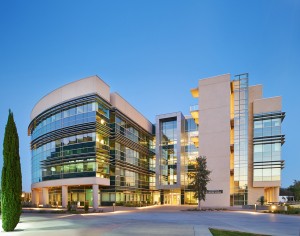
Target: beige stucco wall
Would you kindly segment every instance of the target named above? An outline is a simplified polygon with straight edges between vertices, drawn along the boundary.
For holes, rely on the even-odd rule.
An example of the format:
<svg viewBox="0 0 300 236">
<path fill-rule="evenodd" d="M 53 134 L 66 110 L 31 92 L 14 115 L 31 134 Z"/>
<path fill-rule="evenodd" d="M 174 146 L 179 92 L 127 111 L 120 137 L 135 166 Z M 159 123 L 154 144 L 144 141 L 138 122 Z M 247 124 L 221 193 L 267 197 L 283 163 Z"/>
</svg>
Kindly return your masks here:
<svg viewBox="0 0 300 236">
<path fill-rule="evenodd" d="M 280 187 L 281 185 L 281 181 L 256 181 L 253 183 L 253 187 Z"/>
<path fill-rule="evenodd" d="M 34 107 L 31 113 L 31 121 L 38 115 L 45 110 L 65 101 L 79 97 L 84 95 L 96 93 L 104 99 L 109 102 L 110 100 L 110 87 L 102 80 L 97 76 L 93 76 L 72 82 L 57 89 L 44 96 Z"/>
<path fill-rule="evenodd" d="M 281 111 L 282 109 L 282 97 L 280 96 L 276 96 L 278 97 L 266 98 L 254 100 L 253 105 L 253 113 L 255 114 L 272 112 L 277 111 Z"/>
<path fill-rule="evenodd" d="M 255 100 L 262 99 L 263 95 L 263 89 L 262 85 L 256 85 L 252 86 L 249 86 L 249 91 L 248 89 L 249 96 L 248 101 L 249 99 L 249 103 L 251 103 Z"/>
<path fill-rule="evenodd" d="M 261 99 L 263 94 L 262 85 L 256 85 L 254 86 L 249 86 L 249 91 L 248 89 L 249 94 L 248 99 L 249 104 L 248 111 L 249 115 L 248 122 L 248 138 L 249 142 L 248 149 L 248 204 L 255 204 L 260 196 L 264 196 L 264 188 L 254 188 L 253 185 L 253 101 L 259 99 Z"/>
<path fill-rule="evenodd" d="M 147 131 L 151 133 L 152 133 L 152 126 L 151 122 L 147 119 L 138 111 L 131 105 L 122 97 L 117 93 L 116 92 L 110 94 L 110 101 L 113 107 L 114 106 L 115 107 L 125 115 L 127 116 L 143 128 Z"/>
<path fill-rule="evenodd" d="M 226 207 L 230 205 L 230 74 L 226 74 L 201 80 L 199 80 L 199 155 L 203 155 L 207 157 L 207 168 L 213 172 L 210 174 L 211 181 L 208 185 L 208 190 L 223 190 L 223 194 L 206 194 L 206 200 L 202 205 L 214 207 L 212 206 Z"/>
</svg>

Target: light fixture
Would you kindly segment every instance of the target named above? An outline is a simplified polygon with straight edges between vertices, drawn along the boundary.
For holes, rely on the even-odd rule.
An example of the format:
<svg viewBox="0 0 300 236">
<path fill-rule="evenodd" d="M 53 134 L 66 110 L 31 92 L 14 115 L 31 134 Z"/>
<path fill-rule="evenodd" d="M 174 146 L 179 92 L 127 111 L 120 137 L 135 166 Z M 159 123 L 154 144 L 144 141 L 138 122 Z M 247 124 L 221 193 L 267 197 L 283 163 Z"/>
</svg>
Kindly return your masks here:
<svg viewBox="0 0 300 236">
<path fill-rule="evenodd" d="M 272 205 L 271 208 L 271 209 L 273 213 L 275 209 L 276 210 L 277 207 L 274 205 Z"/>
</svg>

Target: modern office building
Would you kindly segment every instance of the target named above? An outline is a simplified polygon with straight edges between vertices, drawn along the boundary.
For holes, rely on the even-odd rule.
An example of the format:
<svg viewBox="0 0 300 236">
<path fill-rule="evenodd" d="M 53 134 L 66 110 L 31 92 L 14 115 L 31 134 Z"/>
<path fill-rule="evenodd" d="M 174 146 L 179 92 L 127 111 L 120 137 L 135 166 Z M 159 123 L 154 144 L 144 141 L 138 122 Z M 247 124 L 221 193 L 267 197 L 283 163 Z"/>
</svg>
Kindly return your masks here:
<svg viewBox="0 0 300 236">
<path fill-rule="evenodd" d="M 281 124 L 286 114 L 282 110 L 282 97 L 263 98 L 262 93 L 262 85 L 248 86 L 248 74 L 236 75 L 232 81 L 229 74 L 223 75 L 200 80 L 197 87 L 191 90 L 193 97 L 198 99 L 198 104 L 191 108 L 191 113 L 199 127 L 199 150 L 199 155 L 203 155 L 207 157 L 208 167 L 212 171 L 211 176 L 211 181 L 208 185 L 209 193 L 204 205 L 211 206 L 215 205 L 222 206 L 255 204 L 260 196 L 264 196 L 266 202 L 278 202 L 279 190 L 281 183 L 281 170 L 284 166 L 284 162 L 281 158 L 281 147 L 284 142 L 284 136 L 281 132 Z"/>
<path fill-rule="evenodd" d="M 50 93 L 41 99 L 34 107 L 31 114 L 31 121 L 28 131 L 31 136 L 32 164 L 32 199 L 35 204 L 67 206 L 68 202 L 75 202 L 82 206 L 87 200 L 95 209 L 100 205 L 111 205 L 116 202 L 125 201 L 142 201 L 149 202 L 152 198 L 152 191 L 155 186 L 155 155 L 153 147 L 153 125 L 141 114 L 117 93 L 110 93 L 110 87 L 96 75 L 66 85 Z"/>
<path fill-rule="evenodd" d="M 180 204 L 197 204 L 189 183 L 188 172 L 192 171 L 195 158 L 202 155 L 207 157 L 208 168 L 212 171 L 205 206 L 221 206 L 254 204 L 260 196 L 264 196 L 267 202 L 278 202 L 281 173 L 284 161 L 281 160 L 281 146 L 284 142 L 284 136 L 281 132 L 281 123 L 285 115 L 281 110 L 281 97 L 262 98 L 262 85 L 248 86 L 248 74 L 238 75 L 232 81 L 229 74 L 199 80 L 198 87 L 191 89 L 192 96 L 198 99 L 197 105 L 191 106 L 191 114 L 186 116 L 179 112 L 157 115 L 155 126 L 117 93 L 111 93 L 108 85 L 95 75 L 66 85 L 46 95 L 34 107 L 31 114 L 31 121 L 28 131 L 31 136 L 32 162 L 32 199 L 35 204 L 67 206 L 67 202 L 76 202 L 82 205 L 87 200 L 95 209 L 100 205 L 110 205 L 123 202 L 137 202 L 179 205 Z"/>
</svg>

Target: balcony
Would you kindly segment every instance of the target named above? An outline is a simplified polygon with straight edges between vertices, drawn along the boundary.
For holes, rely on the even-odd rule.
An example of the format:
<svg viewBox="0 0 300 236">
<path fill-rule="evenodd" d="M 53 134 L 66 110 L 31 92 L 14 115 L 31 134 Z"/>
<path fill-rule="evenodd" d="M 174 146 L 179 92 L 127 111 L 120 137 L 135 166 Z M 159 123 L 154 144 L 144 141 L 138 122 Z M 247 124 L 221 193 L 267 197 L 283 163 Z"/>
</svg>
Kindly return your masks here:
<svg viewBox="0 0 300 236">
<path fill-rule="evenodd" d="M 199 136 L 197 135 L 193 136 L 191 136 L 191 140 L 194 144 L 197 149 L 199 146 Z"/>
<path fill-rule="evenodd" d="M 190 112 L 192 116 L 195 121 L 196 124 L 199 124 L 199 108 L 198 104 L 196 105 L 190 106 Z"/>
<path fill-rule="evenodd" d="M 197 86 L 196 88 L 194 88 L 190 90 L 192 95 L 194 98 L 198 98 L 199 96 L 199 90 Z"/>
</svg>

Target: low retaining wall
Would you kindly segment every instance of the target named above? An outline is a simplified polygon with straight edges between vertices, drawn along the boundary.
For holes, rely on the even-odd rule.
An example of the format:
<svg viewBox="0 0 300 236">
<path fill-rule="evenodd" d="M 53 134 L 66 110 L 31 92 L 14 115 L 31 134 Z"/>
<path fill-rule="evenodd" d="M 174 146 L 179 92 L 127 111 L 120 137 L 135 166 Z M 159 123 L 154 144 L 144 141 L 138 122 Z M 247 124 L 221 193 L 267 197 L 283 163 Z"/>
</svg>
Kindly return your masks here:
<svg viewBox="0 0 300 236">
<path fill-rule="evenodd" d="M 256 210 L 262 210 L 277 211 L 275 210 L 283 211 L 287 211 L 287 206 L 271 205 L 256 205 Z M 242 208 L 245 209 L 251 209 L 255 210 L 255 205 L 243 205 Z"/>
</svg>

